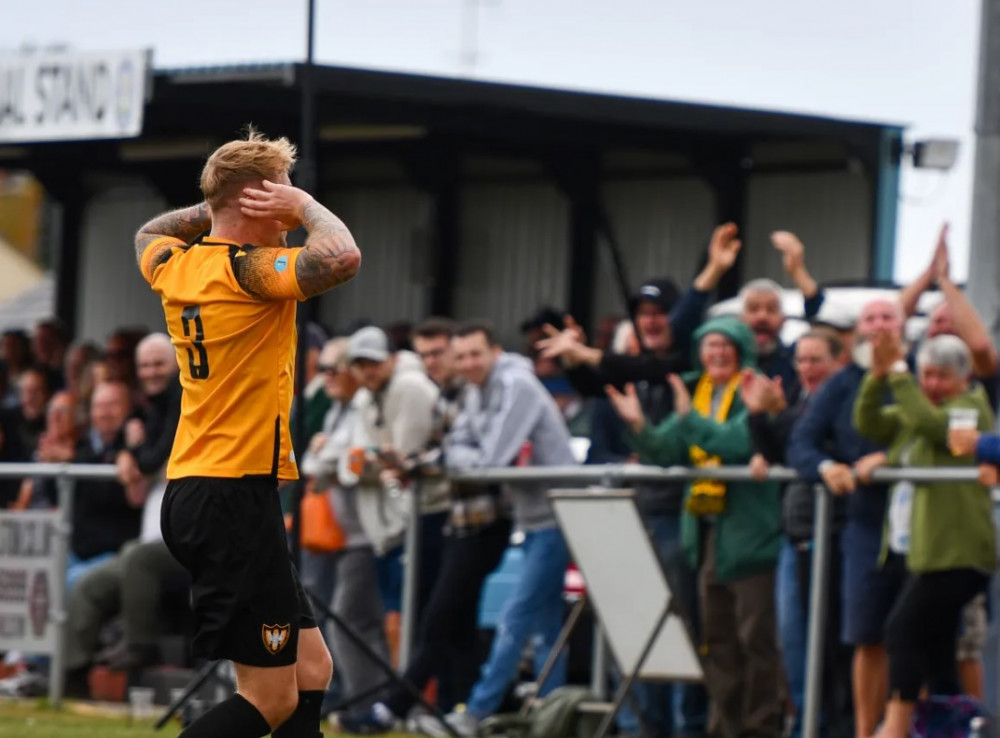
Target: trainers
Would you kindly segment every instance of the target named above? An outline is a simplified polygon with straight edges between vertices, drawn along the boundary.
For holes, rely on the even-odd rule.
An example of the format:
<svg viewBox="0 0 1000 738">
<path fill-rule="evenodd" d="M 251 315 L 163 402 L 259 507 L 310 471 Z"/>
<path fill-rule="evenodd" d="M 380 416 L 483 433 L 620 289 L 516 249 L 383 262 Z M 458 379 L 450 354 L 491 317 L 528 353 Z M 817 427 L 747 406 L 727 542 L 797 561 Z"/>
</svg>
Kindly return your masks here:
<svg viewBox="0 0 1000 738">
<path fill-rule="evenodd" d="M 375 735 L 390 732 L 395 722 L 395 717 L 383 703 L 375 703 L 370 709 L 352 713 L 341 714 L 338 721 L 341 732 L 356 735 Z"/>
<path fill-rule="evenodd" d="M 480 720 L 471 713 L 467 711 L 463 709 L 450 713 L 445 719 L 459 736 L 468 737 L 477 736 L 479 729 Z"/>
<path fill-rule="evenodd" d="M 448 730 L 449 726 L 455 734 L 464 738 L 470 738 L 478 734 L 480 720 L 464 709 L 460 708 L 445 717 L 448 727 L 444 726 L 436 716 L 428 714 L 418 716 L 415 721 L 416 727 L 420 733 L 437 738 L 450 738 L 453 734 Z"/>
<path fill-rule="evenodd" d="M 450 738 L 451 734 L 446 727 L 437 716 L 427 713 L 421 713 L 411 718 L 407 725 L 407 730 L 412 733 L 429 736 L 433 738 Z"/>
</svg>

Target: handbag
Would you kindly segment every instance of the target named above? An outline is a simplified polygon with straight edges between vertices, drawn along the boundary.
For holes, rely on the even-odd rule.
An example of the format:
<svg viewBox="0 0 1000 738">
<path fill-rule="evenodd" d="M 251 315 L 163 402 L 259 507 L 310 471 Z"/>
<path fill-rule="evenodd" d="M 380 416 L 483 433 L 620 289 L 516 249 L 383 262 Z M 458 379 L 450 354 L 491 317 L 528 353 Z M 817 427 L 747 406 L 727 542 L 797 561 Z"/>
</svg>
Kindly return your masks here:
<svg viewBox="0 0 1000 738">
<path fill-rule="evenodd" d="M 300 542 L 303 549 L 313 553 L 332 553 L 343 549 L 345 544 L 345 535 L 337 519 L 326 491 L 315 492 L 310 485 L 302 500 L 301 507 Z"/>
</svg>

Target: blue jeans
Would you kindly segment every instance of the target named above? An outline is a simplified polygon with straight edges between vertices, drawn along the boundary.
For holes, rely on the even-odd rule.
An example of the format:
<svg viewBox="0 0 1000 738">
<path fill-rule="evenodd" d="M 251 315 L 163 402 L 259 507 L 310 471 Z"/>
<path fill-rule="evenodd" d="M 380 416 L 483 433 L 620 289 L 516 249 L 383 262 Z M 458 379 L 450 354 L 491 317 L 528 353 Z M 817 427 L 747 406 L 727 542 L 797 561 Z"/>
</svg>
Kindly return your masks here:
<svg viewBox="0 0 1000 738">
<path fill-rule="evenodd" d="M 377 586 L 385 613 L 402 611 L 403 583 L 403 570 L 402 559 L 404 548 L 402 544 L 376 557 Z"/>
<path fill-rule="evenodd" d="M 106 552 L 85 560 L 80 558 L 70 551 L 67 560 L 67 571 L 66 588 L 67 594 L 72 591 L 77 582 L 90 570 L 107 561 L 115 557 L 118 552 Z"/>
<path fill-rule="evenodd" d="M 798 553 L 794 545 L 785 538 L 780 551 L 776 575 L 776 607 L 780 646 L 791 700 L 795 710 L 795 717 L 792 738 L 799 738 L 801 727 L 801 719 L 804 702 L 806 663 L 806 640 L 807 626 L 799 582 L 797 561 Z"/>
<path fill-rule="evenodd" d="M 523 546 L 524 555 L 522 571 L 514 590 L 501 612 L 490 654 L 473 689 L 467 705 L 468 712 L 480 719 L 493 714 L 501 705 L 509 684 L 516 675 L 522 649 L 529 636 L 534 636 L 534 656 L 536 673 L 540 670 L 557 638 L 562 625 L 564 576 L 570 559 L 561 532 L 557 529 L 527 532 Z M 544 696 L 566 682 L 566 656 L 562 653 L 539 695 Z"/>
<path fill-rule="evenodd" d="M 681 685 L 635 682 L 630 694 L 638 706 L 647 729 L 654 738 L 667 738 L 677 732 L 686 735 L 699 735 L 705 733 L 708 711 L 708 695 L 702 685 Z M 700 624 L 697 596 L 697 576 L 685 560 L 680 541 L 680 515 L 648 515 L 646 521 L 673 593 L 687 617 L 696 639 Z M 624 733 L 640 733 L 639 722 L 629 701 L 625 701 L 617 719 L 619 730 Z"/>
</svg>

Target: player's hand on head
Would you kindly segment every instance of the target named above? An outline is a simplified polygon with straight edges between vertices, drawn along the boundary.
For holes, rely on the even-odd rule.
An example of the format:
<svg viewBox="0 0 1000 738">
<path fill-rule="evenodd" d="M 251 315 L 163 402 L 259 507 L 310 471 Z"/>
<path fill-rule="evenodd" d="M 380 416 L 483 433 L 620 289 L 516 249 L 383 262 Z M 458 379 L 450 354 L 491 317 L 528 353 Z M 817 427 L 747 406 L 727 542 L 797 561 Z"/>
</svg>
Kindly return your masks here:
<svg viewBox="0 0 1000 738">
<path fill-rule="evenodd" d="M 243 215 L 252 218 L 278 221 L 290 231 L 301 226 L 304 208 L 312 199 L 311 195 L 296 187 L 275 183 L 268 180 L 262 180 L 261 189 L 245 187 L 239 200 Z"/>
</svg>

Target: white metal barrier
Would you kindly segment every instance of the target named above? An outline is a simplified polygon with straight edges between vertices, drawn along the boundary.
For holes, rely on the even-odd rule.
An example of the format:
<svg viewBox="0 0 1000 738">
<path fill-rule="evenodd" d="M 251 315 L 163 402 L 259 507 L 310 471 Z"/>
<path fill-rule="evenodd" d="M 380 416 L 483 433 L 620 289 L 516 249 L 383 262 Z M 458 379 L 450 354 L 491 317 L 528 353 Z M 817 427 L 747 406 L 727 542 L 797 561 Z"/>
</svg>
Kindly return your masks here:
<svg viewBox="0 0 1000 738">
<path fill-rule="evenodd" d="M 711 478 L 722 481 L 756 481 L 747 466 L 706 468 L 672 467 L 667 468 L 625 464 L 570 467 L 516 467 L 450 474 L 452 481 L 501 484 L 542 483 L 548 487 L 598 485 L 603 488 L 628 486 L 633 483 L 650 483 Z M 823 635 L 826 623 L 832 513 L 831 495 L 822 484 L 815 484 L 816 500 L 807 648 L 806 692 L 803 713 L 802 736 L 814 736 L 819 734 L 822 682 L 823 652 Z M 899 481 L 926 482 L 970 482 L 979 480 L 976 467 L 924 468 L 887 468 L 876 470 L 873 475 L 874 483 L 891 483 Z M 768 474 L 768 480 L 787 482 L 801 479 L 793 469 L 772 466 Z M 603 678 L 603 670 L 595 678 Z"/>
<path fill-rule="evenodd" d="M 111 465 L 43 464 L 0 464 L 0 478 L 55 478 L 58 492 L 58 507 L 55 511 L 0 512 L 0 651 L 19 650 L 51 656 L 49 700 L 57 706 L 64 695 L 66 600 L 65 578 L 70 544 L 74 485 L 77 479 L 114 480 L 117 470 Z M 450 474 L 451 481 L 500 484 L 539 484 L 550 489 L 571 486 L 623 487 L 635 483 L 650 483 L 709 478 L 725 481 L 755 481 L 747 467 L 686 468 L 623 464 L 567 467 L 511 467 Z M 822 664 L 822 635 L 826 620 L 831 523 L 830 496 L 822 485 L 816 485 L 817 498 L 807 654 L 807 683 L 802 735 L 818 735 Z M 401 651 L 405 664 L 413 639 L 416 604 L 419 540 L 418 525 L 411 525 L 407 540 Z M 906 480 L 917 482 L 971 482 L 979 477 L 975 467 L 938 468 L 878 469 L 874 474 L 874 482 L 887 483 Z M 793 470 L 774 466 L 768 473 L 769 480 L 786 482 L 800 479 Z M 419 495 L 414 495 L 414 515 L 419 509 Z"/>
<path fill-rule="evenodd" d="M 66 644 L 66 576 L 70 546 L 75 481 L 79 479 L 109 480 L 116 478 L 116 468 L 112 465 L 0 463 L 0 478 L 55 478 L 59 506 L 55 510 L 0 511 L 0 651 L 18 651 L 50 657 L 49 701 L 57 707 L 63 698 Z"/>
</svg>

